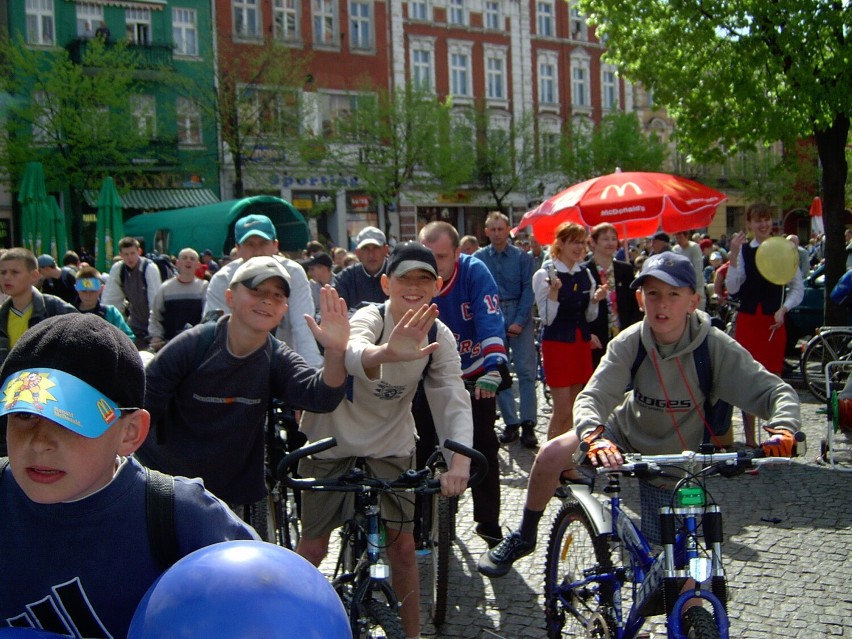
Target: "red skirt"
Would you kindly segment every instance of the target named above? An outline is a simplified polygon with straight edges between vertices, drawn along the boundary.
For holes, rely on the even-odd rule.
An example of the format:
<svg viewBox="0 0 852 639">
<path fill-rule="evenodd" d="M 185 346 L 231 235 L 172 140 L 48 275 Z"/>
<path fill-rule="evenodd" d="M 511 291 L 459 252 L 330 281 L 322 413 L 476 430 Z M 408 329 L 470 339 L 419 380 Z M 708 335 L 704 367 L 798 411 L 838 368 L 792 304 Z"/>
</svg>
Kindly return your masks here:
<svg viewBox="0 0 852 639">
<path fill-rule="evenodd" d="M 735 338 L 751 355 L 769 371 L 777 375 L 781 374 L 783 368 L 786 345 L 786 330 L 783 324 L 773 332 L 771 327 L 775 322 L 773 315 L 766 315 L 759 308 L 755 314 L 741 312 L 737 313 Z"/>
<path fill-rule="evenodd" d="M 577 329 L 575 342 L 547 341 L 542 341 L 542 358 L 546 382 L 549 387 L 567 387 L 579 384 L 584 385 L 591 377 L 593 370 L 591 347 L 591 343 L 583 340 L 581 332 Z"/>
</svg>

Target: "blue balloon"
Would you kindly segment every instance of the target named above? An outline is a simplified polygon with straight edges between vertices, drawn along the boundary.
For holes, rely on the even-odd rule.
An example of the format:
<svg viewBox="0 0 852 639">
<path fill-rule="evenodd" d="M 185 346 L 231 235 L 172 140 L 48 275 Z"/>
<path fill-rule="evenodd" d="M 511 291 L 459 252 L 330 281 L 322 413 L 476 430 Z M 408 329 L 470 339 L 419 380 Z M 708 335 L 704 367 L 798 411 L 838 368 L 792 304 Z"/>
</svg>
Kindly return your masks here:
<svg viewBox="0 0 852 639">
<path fill-rule="evenodd" d="M 269 543 L 254 541 L 232 541 L 212 545 L 198 550 L 179 560 L 151 586 L 139 604 L 130 625 L 127 639 L 225 639 L 262 637 L 266 639 L 352 639 L 347 615 L 338 596 L 326 578 L 309 562 L 294 552 Z"/>
<path fill-rule="evenodd" d="M 0 628 L 0 639 L 56 639 L 60 637 L 67 637 L 67 635 L 62 635 L 37 629 L 29 628 Z"/>
</svg>

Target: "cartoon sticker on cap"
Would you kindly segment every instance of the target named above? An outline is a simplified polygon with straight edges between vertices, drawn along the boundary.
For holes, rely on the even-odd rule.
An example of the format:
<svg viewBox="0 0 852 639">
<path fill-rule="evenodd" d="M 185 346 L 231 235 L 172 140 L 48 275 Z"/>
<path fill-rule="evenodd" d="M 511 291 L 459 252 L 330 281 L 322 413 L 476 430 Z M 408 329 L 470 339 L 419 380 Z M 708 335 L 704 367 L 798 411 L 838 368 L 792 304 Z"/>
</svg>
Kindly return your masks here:
<svg viewBox="0 0 852 639">
<path fill-rule="evenodd" d="M 15 378 L 9 380 L 4 390 L 5 409 L 11 409 L 19 400 L 30 404 L 41 412 L 44 408 L 42 402 L 55 401 L 57 400 L 48 390 L 57 384 L 49 379 L 49 374 L 23 371 Z"/>
</svg>

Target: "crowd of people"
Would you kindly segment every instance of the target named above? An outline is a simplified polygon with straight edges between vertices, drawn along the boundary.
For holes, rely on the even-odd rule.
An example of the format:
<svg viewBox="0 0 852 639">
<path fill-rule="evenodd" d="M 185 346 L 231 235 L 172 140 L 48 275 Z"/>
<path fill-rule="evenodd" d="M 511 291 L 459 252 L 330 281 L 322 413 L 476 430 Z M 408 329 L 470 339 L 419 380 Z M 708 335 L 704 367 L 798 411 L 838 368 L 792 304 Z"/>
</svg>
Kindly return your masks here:
<svg viewBox="0 0 852 639">
<path fill-rule="evenodd" d="M 415 241 L 389 243 L 383 230 L 368 225 L 354 236 L 352 252 L 311 241 L 300 256 L 281 255 L 275 226 L 267 216 L 246 209 L 234 227 L 235 248 L 227 257 L 183 247 L 167 271 L 131 237 L 120 240 L 118 258 L 105 275 L 70 251 L 60 269 L 53 257 L 13 248 L 0 255 L 0 281 L 5 299 L 0 309 L 0 376 L 9 460 L 0 464 L 0 542 L 9 550 L 0 561 L 4 574 L 26 575 L 25 581 L 0 580 L 0 618 L 43 624 L 33 606 L 72 581 L 85 610 L 71 611 L 75 623 L 87 615 L 113 636 L 125 636 L 135 602 L 166 567 L 158 563 L 157 539 L 146 539 L 145 497 L 154 471 L 173 477 L 178 555 L 226 539 L 267 539 L 264 428 L 271 401 L 283 402 L 297 411 L 300 430 L 311 440 L 334 435 L 339 445 L 302 465 L 303 475 L 338 476 L 363 456 L 374 475 L 389 479 L 420 465 L 445 437 L 479 449 L 489 462 L 489 473 L 472 494 L 476 531 L 490 547 L 478 562 L 481 573 L 498 578 L 535 547 L 537 525 L 550 498 L 567 482 L 587 481 L 574 456 L 581 441 L 588 443 L 590 465 L 617 465 L 623 452 L 673 453 L 716 438 L 703 414 L 705 402 L 725 401 L 765 420 L 766 439 L 759 443 L 752 421 L 746 420 L 744 444 L 774 455 L 789 455 L 799 422 L 798 396 L 779 376 L 777 343 L 783 344 L 783 317 L 801 298 L 801 273 L 787 287 L 766 282 L 755 265 L 755 249 L 774 232 L 769 208 L 756 203 L 747 210 L 747 231 L 729 239 L 659 233 L 641 242 L 626 242 L 609 223 L 589 229 L 569 222 L 557 227 L 552 245 L 542 247 L 534 237 L 511 239 L 508 216 L 494 211 L 485 219 L 484 237 L 462 236 L 447 222 L 429 222 Z M 390 543 L 387 550 L 407 638 L 420 636 L 414 503 L 390 499 L 382 504 Z M 508 535 L 502 533 L 499 445 L 537 450 L 520 525 Z M 318 566 L 327 552 L 329 535 L 348 515 L 342 494 L 304 495 L 299 553 Z M 706 312 L 737 293 L 742 305 L 734 339 L 714 328 Z M 60 538 L 76 540 L 75 552 L 38 571 L 17 565 Z M 537 338 L 553 405 L 544 443 L 538 439 Z M 468 486 L 469 460 L 445 450 L 450 469 L 441 478 L 444 495 L 459 495 Z M 692 359 L 697 348 L 710 353 L 713 387 L 706 393 Z M 819 259 L 819 241 L 802 250 L 803 267 Z M 649 487 L 649 503 L 658 503 L 670 486 Z M 98 553 L 86 530 L 100 529 Z"/>
</svg>

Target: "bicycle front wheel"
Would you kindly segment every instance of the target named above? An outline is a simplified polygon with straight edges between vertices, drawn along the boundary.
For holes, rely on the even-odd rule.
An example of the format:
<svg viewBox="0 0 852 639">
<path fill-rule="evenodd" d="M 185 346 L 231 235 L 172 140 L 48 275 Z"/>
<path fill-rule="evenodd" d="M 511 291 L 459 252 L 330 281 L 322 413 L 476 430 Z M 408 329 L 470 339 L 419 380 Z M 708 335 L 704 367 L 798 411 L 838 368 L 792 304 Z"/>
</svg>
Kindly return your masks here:
<svg viewBox="0 0 852 639">
<path fill-rule="evenodd" d="M 822 402 L 827 401 L 825 367 L 829 362 L 834 361 L 848 360 L 850 356 L 850 343 L 852 339 L 852 332 L 845 332 L 828 333 L 814 337 L 807 346 L 802 356 L 801 363 L 801 370 L 803 378 L 809 390 Z M 843 387 L 848 376 L 849 371 L 838 368 L 833 372 L 831 382 L 831 389 L 839 392 Z"/>
<path fill-rule="evenodd" d="M 354 639 L 405 639 L 405 634 L 403 630 L 400 617 L 396 610 L 391 607 L 389 603 L 375 599 L 371 599 L 363 603 L 362 610 L 363 616 L 360 622 L 358 633 L 354 635 Z"/>
<path fill-rule="evenodd" d="M 294 551 L 300 539 L 300 527 L 295 496 L 292 490 L 279 484 L 269 496 L 269 505 L 270 527 L 275 536 L 274 541 L 279 545 Z"/>
<path fill-rule="evenodd" d="M 578 502 L 566 502 L 558 512 L 552 526 L 547 552 L 545 572 L 545 604 L 548 638 L 579 637 L 602 639 L 615 636 L 612 586 L 594 582 L 578 588 L 568 588 L 568 584 L 592 576 L 612 572 L 612 565 L 609 547 L 606 539 L 595 534 L 591 523 Z"/>
<path fill-rule="evenodd" d="M 448 588 L 448 577 L 451 548 L 451 540 L 452 518 L 450 499 L 438 493 L 432 496 L 432 521 L 428 541 L 431 552 L 431 613 L 432 621 L 435 626 L 440 626 L 446 620 Z"/>
<path fill-rule="evenodd" d="M 709 610 L 697 607 L 692 607 L 684 613 L 684 624 L 683 629 L 688 639 L 719 639 L 720 635 L 716 622 L 712 614 Z"/>
</svg>

